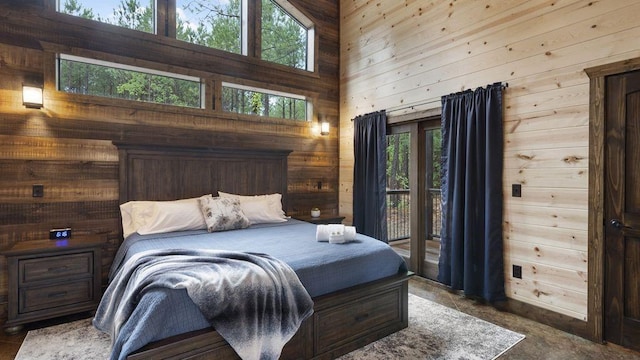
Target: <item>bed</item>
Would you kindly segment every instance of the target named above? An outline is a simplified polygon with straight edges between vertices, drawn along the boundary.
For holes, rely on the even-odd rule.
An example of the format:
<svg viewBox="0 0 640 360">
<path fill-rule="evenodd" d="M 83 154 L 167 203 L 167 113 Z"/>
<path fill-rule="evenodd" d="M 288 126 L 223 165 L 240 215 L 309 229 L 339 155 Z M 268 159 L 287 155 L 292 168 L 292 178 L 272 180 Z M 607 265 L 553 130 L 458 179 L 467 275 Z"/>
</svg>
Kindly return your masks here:
<svg viewBox="0 0 640 360">
<path fill-rule="evenodd" d="M 134 253 L 159 246 L 175 247 L 176 241 L 186 248 L 198 248 L 204 243 L 211 243 L 211 236 L 223 236 L 224 240 L 216 241 L 215 247 L 224 250 L 251 251 L 273 255 L 292 267 L 313 299 L 313 314 L 306 319 L 282 351 L 282 359 L 332 359 L 406 327 L 408 323 L 408 279 L 410 275 L 400 258 L 401 263 L 383 248 L 378 255 L 380 272 L 362 271 L 363 266 L 349 264 L 344 254 L 359 253 L 358 246 L 369 243 L 384 247 L 379 241 L 358 234 L 357 241 L 346 244 L 322 244 L 315 241 L 315 225 L 291 219 L 278 223 L 253 225 L 246 229 L 215 233 L 209 233 L 205 230 L 182 231 L 148 235 L 131 235 L 122 245 L 114 261 L 116 266 Z M 120 159 L 120 202 L 151 200 L 155 201 L 183 199 L 223 191 L 234 194 L 281 194 L 285 210 L 288 201 L 286 176 L 288 151 L 275 150 L 227 149 L 195 148 L 167 146 L 145 146 L 117 143 Z M 196 324 L 194 330 L 184 326 L 178 333 L 149 343 L 129 354 L 128 359 L 172 358 L 237 359 L 238 355 L 216 330 L 197 321 L 188 321 Z M 321 247 L 330 251 L 316 265 L 325 266 L 324 270 L 304 268 L 300 260 L 305 254 L 319 252 Z M 280 250 L 276 244 L 288 242 L 295 244 L 305 243 L 292 253 Z M 323 281 L 323 271 L 331 271 L 349 275 L 337 277 L 337 281 Z M 255 248 L 251 244 L 258 234 L 270 234 Z M 283 248 L 297 248 L 291 243 Z M 299 251 L 308 247 L 311 251 Z"/>
</svg>

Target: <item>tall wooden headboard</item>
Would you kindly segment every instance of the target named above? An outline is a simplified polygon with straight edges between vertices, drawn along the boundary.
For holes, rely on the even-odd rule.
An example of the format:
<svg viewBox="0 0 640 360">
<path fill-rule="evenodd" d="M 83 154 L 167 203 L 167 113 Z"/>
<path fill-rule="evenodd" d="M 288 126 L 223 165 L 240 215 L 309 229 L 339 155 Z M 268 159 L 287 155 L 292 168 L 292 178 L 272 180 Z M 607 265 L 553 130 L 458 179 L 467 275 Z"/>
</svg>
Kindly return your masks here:
<svg viewBox="0 0 640 360">
<path fill-rule="evenodd" d="M 172 200 L 199 196 L 210 193 L 217 197 L 217 191 L 246 195 L 276 193 L 281 193 L 283 197 L 283 209 L 287 210 L 287 160 L 290 150 L 223 149 L 168 146 L 142 145 L 114 142 L 119 151 L 120 203 L 133 200 Z"/>
</svg>

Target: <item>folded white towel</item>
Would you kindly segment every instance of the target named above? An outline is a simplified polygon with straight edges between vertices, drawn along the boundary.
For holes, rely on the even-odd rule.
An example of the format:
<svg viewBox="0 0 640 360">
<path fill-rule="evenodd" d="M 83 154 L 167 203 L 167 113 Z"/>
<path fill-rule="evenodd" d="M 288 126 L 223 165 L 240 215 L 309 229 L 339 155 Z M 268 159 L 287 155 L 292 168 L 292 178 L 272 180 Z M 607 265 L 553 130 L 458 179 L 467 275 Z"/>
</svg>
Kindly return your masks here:
<svg viewBox="0 0 640 360">
<path fill-rule="evenodd" d="M 355 227 L 351 226 L 347 226 L 340 224 L 329 224 L 327 225 L 317 225 L 316 236 L 316 240 L 321 242 L 323 241 L 327 241 L 331 243 L 343 243 L 354 240 L 356 235 Z"/>
<path fill-rule="evenodd" d="M 316 234 L 316 241 L 324 241 L 329 242 L 331 233 L 337 233 L 344 234 L 344 225 L 340 224 L 330 224 L 328 225 L 317 225 Z"/>
<path fill-rule="evenodd" d="M 344 232 L 345 241 L 351 241 L 355 240 L 356 234 L 356 228 L 353 226 L 345 226 L 344 231 Z"/>
</svg>

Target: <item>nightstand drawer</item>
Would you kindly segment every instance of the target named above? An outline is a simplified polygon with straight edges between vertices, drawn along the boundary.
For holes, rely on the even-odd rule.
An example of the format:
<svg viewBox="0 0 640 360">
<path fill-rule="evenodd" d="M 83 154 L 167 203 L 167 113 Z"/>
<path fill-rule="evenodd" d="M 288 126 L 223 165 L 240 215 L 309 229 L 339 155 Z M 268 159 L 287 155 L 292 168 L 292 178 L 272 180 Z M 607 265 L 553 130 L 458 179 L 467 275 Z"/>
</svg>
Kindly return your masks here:
<svg viewBox="0 0 640 360">
<path fill-rule="evenodd" d="M 26 288 L 20 288 L 19 312 L 24 313 L 84 302 L 93 300 L 93 283 L 92 278 L 82 280 L 49 286 Z"/>
<path fill-rule="evenodd" d="M 74 238 L 60 241 L 40 240 L 18 242 L 11 248 L 1 253 L 6 257 L 8 273 L 7 319 L 4 326 L 6 332 L 11 333 L 19 331 L 23 324 L 96 309 L 100 300 L 102 275 L 101 271 L 102 247 L 106 240 L 103 235 L 82 235 Z"/>
<path fill-rule="evenodd" d="M 62 255 L 43 258 L 23 260 L 19 261 L 19 267 L 21 284 L 26 284 L 39 281 L 54 279 L 66 278 L 82 276 L 91 276 L 93 269 L 93 254 L 90 252 L 76 254 Z"/>
</svg>

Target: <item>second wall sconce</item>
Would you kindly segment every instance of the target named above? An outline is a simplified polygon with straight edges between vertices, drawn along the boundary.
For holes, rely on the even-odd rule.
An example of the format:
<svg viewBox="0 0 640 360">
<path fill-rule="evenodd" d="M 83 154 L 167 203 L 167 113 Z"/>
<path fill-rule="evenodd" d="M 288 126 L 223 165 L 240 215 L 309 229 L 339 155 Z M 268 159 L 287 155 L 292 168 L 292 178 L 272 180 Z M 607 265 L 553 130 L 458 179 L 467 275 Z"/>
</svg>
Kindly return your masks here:
<svg viewBox="0 0 640 360">
<path fill-rule="evenodd" d="M 322 121 L 320 125 L 320 131 L 321 135 L 329 135 L 330 130 L 330 126 L 329 122 L 325 121 Z"/>
<path fill-rule="evenodd" d="M 43 90 L 42 86 L 38 86 L 30 85 L 23 84 L 22 92 L 23 98 L 23 105 L 28 108 L 41 109 L 43 106 Z"/>
</svg>

